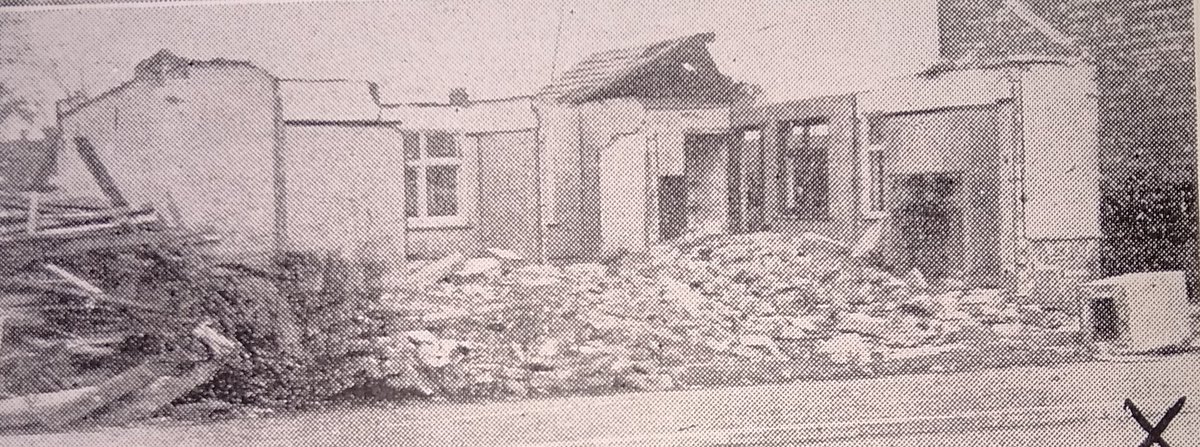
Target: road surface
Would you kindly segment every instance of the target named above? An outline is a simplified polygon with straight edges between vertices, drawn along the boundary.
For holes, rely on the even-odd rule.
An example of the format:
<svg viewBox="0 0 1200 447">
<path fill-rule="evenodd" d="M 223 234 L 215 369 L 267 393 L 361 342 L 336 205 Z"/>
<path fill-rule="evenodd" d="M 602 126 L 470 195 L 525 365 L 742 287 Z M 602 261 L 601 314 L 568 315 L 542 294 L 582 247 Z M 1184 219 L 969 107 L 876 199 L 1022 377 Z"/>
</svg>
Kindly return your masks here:
<svg viewBox="0 0 1200 447">
<path fill-rule="evenodd" d="M 521 446 L 798 445 L 860 446 L 999 445 L 1137 446 L 1146 434 L 1121 408 L 1126 397 L 1134 401 L 1154 424 L 1181 395 L 1194 398 L 1163 434 L 1172 446 L 1200 445 L 1200 355 L 1183 355 L 1145 363 L 1094 363 L 841 381 L 555 399 L 484 404 L 413 404 L 390 408 L 356 408 L 214 423 L 170 426 L 155 425 L 76 432 L 0 437 L 0 446 L 194 446 L 201 447 L 250 446 L 358 446 L 381 445 L 424 446 Z"/>
</svg>

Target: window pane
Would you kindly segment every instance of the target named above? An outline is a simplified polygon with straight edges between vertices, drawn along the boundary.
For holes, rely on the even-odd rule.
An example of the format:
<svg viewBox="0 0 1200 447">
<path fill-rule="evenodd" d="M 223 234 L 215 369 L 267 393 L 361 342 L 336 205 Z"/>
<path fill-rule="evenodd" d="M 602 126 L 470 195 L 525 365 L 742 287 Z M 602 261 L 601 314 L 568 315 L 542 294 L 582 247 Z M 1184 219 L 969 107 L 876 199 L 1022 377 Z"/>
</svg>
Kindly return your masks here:
<svg viewBox="0 0 1200 447">
<path fill-rule="evenodd" d="M 404 156 L 405 160 L 416 160 L 420 158 L 420 149 L 419 134 L 412 132 L 403 132 L 403 142 Z"/>
<path fill-rule="evenodd" d="M 433 132 L 426 135 L 427 141 L 427 152 L 430 157 L 435 158 L 450 158 L 459 156 L 457 145 L 453 134 L 446 132 Z"/>
<path fill-rule="evenodd" d="M 405 217 L 418 217 L 420 208 L 419 197 L 419 185 L 418 168 L 412 167 L 406 167 L 404 170 L 405 206 Z"/>
<path fill-rule="evenodd" d="M 457 216 L 457 166 L 433 166 L 427 168 L 428 216 Z"/>
</svg>

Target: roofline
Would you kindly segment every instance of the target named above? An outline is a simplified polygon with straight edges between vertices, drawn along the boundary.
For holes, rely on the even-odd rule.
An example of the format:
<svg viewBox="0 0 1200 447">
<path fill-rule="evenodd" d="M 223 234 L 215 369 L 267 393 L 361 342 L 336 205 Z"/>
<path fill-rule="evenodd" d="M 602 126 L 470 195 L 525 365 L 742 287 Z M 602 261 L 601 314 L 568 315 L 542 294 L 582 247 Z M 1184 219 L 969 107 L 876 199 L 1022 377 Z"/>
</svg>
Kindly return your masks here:
<svg viewBox="0 0 1200 447">
<path fill-rule="evenodd" d="M 294 126 L 317 127 L 372 127 L 391 126 L 403 124 L 401 120 L 385 120 L 380 118 L 373 120 L 364 120 L 360 119 L 354 120 L 283 120 L 283 125 Z"/>
<path fill-rule="evenodd" d="M 497 98 L 474 100 L 470 100 L 464 105 L 457 105 L 448 103 L 430 102 L 413 102 L 391 103 L 380 103 L 380 108 L 402 108 L 406 107 L 421 108 L 455 107 L 460 108 L 467 108 L 477 104 L 491 104 L 507 102 L 514 102 L 524 100 L 536 100 L 536 95 L 521 95 Z"/>
<path fill-rule="evenodd" d="M 993 70 L 1011 66 L 1051 65 L 1068 66 L 1088 65 L 1092 63 L 1085 58 L 1064 56 L 1051 56 L 1031 54 L 1025 54 L 983 59 L 973 58 L 963 61 L 958 60 L 942 59 L 926 70 L 896 77 L 917 75 L 918 76 L 930 77 L 945 73 L 975 70 Z"/>
<path fill-rule="evenodd" d="M 90 106 L 127 89 L 141 79 L 135 73 L 133 77 L 110 89 L 94 97 L 88 99 L 65 110 L 59 110 L 59 106 L 66 98 L 55 102 L 56 117 L 59 121 L 72 115 L 86 107 Z M 236 66 L 258 70 L 270 77 L 277 80 L 272 74 L 248 60 L 239 60 L 220 58 L 201 60 L 181 57 L 189 62 L 188 68 L 206 68 Z M 142 59 L 137 65 L 156 56 L 164 51 L 170 50 L 162 49 L 152 55 Z"/>
<path fill-rule="evenodd" d="M 672 39 L 656 41 L 640 45 L 617 47 L 589 54 L 588 58 L 604 52 L 630 48 L 649 47 L 664 43 L 672 43 L 669 47 L 662 50 L 658 57 L 626 68 L 604 84 L 584 87 L 582 91 L 569 91 L 555 95 L 538 92 L 537 96 L 548 95 L 554 101 L 569 104 L 578 104 L 589 101 L 597 92 L 605 87 L 624 81 L 635 74 L 649 64 L 661 57 L 674 53 L 684 46 L 691 44 L 698 44 L 705 45 L 714 41 L 716 37 L 715 32 L 706 31 Z"/>
<path fill-rule="evenodd" d="M 59 121 L 72 115 L 86 107 L 88 107 L 105 99 L 110 96 L 115 95 L 127 89 L 137 82 L 138 78 L 134 77 L 123 82 L 117 86 L 106 91 L 96 96 L 74 105 L 64 110 L 60 110 L 59 107 L 66 98 L 56 101 L 56 116 Z"/>
</svg>

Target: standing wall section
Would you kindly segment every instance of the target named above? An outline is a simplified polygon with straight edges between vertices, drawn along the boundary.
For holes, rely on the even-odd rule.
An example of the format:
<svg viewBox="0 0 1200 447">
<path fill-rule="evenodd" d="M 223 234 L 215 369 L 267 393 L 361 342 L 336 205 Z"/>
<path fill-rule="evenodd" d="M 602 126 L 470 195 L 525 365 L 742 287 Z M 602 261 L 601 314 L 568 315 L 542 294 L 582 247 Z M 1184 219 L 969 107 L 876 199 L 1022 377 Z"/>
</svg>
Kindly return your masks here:
<svg viewBox="0 0 1200 447">
<path fill-rule="evenodd" d="M 275 245 L 275 211 L 274 180 L 276 148 L 277 98 L 274 79 L 264 71 L 242 62 L 203 62 L 156 76 L 142 76 L 60 115 L 63 139 L 58 151 L 56 173 L 51 181 L 63 196 L 103 198 L 100 189 L 76 151 L 74 137 L 87 137 L 131 204 L 152 204 L 169 217 L 171 207 L 177 208 L 185 225 L 198 229 L 211 229 L 223 238 L 218 250 L 245 254 L 271 252 Z"/>
<path fill-rule="evenodd" d="M 403 178 L 402 138 L 396 129 L 383 125 L 316 125 L 288 124 L 285 128 L 285 163 L 287 224 L 289 250 L 316 253 L 338 253 L 343 259 L 377 261 L 398 265 L 405 257 L 404 187 Z"/>
</svg>

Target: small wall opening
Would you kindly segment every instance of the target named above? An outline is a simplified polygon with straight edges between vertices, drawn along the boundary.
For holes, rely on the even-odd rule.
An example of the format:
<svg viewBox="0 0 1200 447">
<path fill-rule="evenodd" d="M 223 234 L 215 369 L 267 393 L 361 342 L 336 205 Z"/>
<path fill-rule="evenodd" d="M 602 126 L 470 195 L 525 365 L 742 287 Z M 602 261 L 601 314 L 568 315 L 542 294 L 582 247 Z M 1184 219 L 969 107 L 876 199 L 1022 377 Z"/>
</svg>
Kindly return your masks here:
<svg viewBox="0 0 1200 447">
<path fill-rule="evenodd" d="M 1090 301 L 1090 309 L 1091 321 L 1086 323 L 1091 326 L 1094 341 L 1115 341 L 1120 337 L 1121 321 L 1118 313 L 1115 299 L 1111 297 L 1099 297 Z"/>
</svg>

